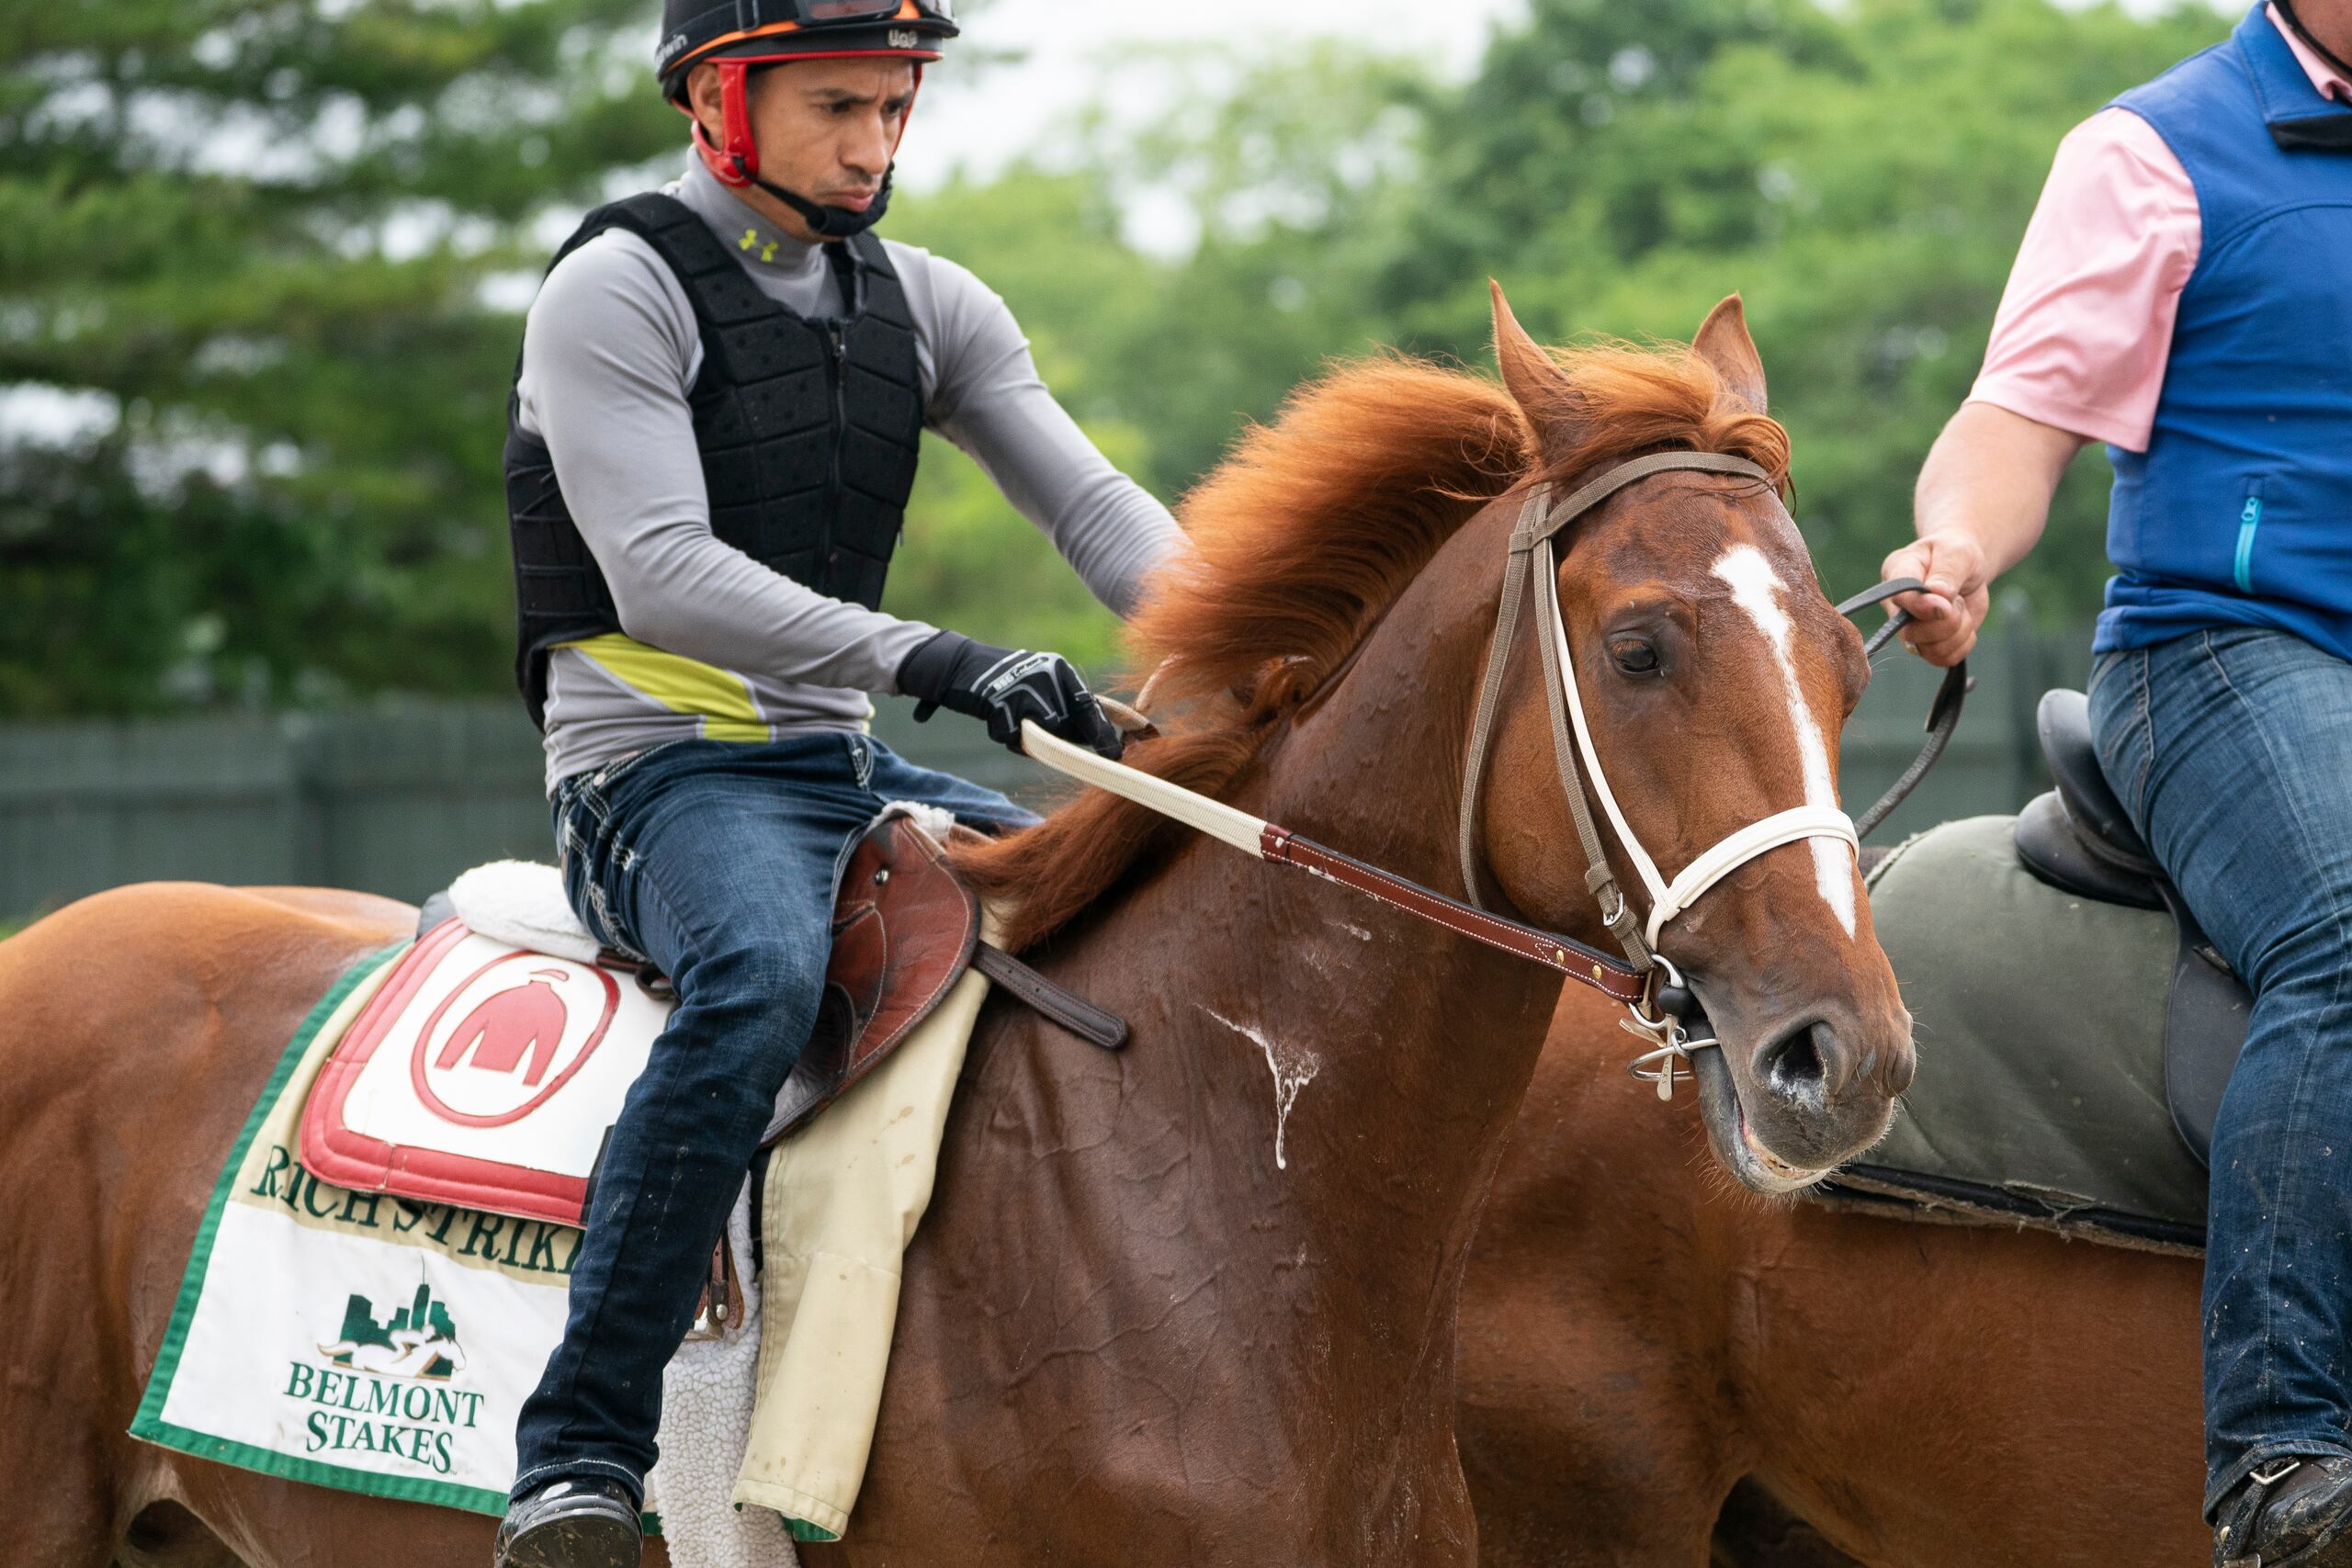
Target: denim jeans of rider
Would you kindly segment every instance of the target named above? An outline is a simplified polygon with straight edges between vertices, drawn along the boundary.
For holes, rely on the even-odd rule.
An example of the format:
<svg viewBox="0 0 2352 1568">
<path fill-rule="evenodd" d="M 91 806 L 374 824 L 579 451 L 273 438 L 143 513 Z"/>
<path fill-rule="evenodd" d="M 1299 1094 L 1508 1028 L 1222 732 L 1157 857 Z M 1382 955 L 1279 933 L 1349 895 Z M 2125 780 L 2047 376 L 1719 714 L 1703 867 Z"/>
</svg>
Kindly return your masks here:
<svg viewBox="0 0 2352 1568">
<path fill-rule="evenodd" d="M 944 808 L 985 832 L 1035 820 L 999 794 L 910 764 L 863 734 L 820 734 L 765 744 L 683 740 L 560 784 L 554 807 L 567 894 L 593 934 L 611 947 L 649 959 L 674 980 L 679 1001 L 611 1132 L 588 1202 L 584 1237 L 571 1277 L 567 1332 L 519 1416 L 517 1494 L 559 1478 L 616 1477 L 639 1493 L 655 1459 L 663 1371 L 689 1327 L 701 1282 L 782 1085 L 814 1026 L 828 955 L 837 874 L 856 838 L 888 802 L 910 800 Z"/>
<path fill-rule="evenodd" d="M 2212 941 L 2256 994 L 2247 1040 L 2214 1128 L 2202 1317 L 2209 1512 L 2250 1471 L 2280 1455 L 2352 1453 L 2352 664 L 2285 632 L 2237 626 L 2195 633 L 2148 648 L 2102 655 L 2094 672 L 2090 705 L 2102 768 L 2138 829 Z"/>
</svg>

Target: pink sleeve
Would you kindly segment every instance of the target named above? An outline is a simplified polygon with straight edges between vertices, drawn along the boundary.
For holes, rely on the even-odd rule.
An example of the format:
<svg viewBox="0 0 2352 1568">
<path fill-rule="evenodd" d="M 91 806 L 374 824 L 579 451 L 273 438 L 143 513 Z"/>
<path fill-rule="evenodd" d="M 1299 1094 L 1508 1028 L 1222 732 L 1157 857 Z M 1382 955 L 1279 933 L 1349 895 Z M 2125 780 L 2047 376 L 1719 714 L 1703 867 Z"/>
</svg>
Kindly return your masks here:
<svg viewBox="0 0 2352 1568">
<path fill-rule="evenodd" d="M 1989 402 L 2045 424 L 2134 451 L 2145 449 L 2164 380 L 2178 300 L 2199 254 L 2201 228 L 2195 188 L 2177 157 L 2149 124 L 2126 109 L 2108 108 L 2081 124 L 2063 141 L 2009 278 L 1972 400 Z"/>
</svg>

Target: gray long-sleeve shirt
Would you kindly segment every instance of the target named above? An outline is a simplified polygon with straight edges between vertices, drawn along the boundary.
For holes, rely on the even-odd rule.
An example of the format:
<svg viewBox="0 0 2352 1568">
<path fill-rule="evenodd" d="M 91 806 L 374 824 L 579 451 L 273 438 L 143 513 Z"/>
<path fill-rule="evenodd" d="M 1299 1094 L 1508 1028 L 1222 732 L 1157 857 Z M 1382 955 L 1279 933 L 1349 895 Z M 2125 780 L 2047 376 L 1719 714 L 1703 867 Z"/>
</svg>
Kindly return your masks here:
<svg viewBox="0 0 2352 1568">
<path fill-rule="evenodd" d="M 519 392 L 520 425 L 548 444 L 568 508 L 615 595 L 623 634 L 558 649 L 549 662 L 546 732 L 548 784 L 680 737 L 758 740 L 812 730 L 860 728 L 872 715 L 866 694 L 894 694 L 898 664 L 936 629 L 826 596 L 765 568 L 713 536 L 688 398 L 701 368 L 702 346 L 691 306 L 677 278 L 644 240 L 617 228 L 592 239 L 551 270 L 527 316 Z M 961 266 L 916 248 L 885 241 L 913 315 L 926 423 L 975 458 L 1019 512 L 1046 533 L 1099 600 L 1123 615 L 1133 607 L 1141 580 L 1181 543 L 1168 511 L 1105 459 L 1042 384 L 1025 340 L 1005 302 Z M 839 311 L 838 284 L 819 248 L 785 236 L 695 161 L 669 190 L 736 251 L 762 292 L 804 316 Z"/>
</svg>

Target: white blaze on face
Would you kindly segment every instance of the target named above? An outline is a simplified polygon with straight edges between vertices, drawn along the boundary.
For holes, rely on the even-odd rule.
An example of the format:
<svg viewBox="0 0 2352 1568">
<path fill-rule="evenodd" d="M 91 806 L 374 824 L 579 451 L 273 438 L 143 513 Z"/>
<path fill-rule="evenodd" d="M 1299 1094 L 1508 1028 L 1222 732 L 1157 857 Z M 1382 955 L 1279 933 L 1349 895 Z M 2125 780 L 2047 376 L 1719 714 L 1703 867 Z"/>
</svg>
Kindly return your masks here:
<svg viewBox="0 0 2352 1568">
<path fill-rule="evenodd" d="M 1838 802 L 1825 735 L 1811 711 L 1800 685 L 1792 653 L 1792 624 L 1780 600 L 1786 588 L 1765 557 L 1751 545 L 1734 545 L 1712 566 L 1713 574 L 1731 587 L 1734 602 L 1755 622 L 1773 651 L 1787 695 L 1803 772 L 1805 805 L 1835 807 Z M 1848 846 L 1836 840 L 1815 838 L 1807 841 L 1815 863 L 1817 888 L 1850 939 L 1857 932 L 1856 865 Z"/>
</svg>

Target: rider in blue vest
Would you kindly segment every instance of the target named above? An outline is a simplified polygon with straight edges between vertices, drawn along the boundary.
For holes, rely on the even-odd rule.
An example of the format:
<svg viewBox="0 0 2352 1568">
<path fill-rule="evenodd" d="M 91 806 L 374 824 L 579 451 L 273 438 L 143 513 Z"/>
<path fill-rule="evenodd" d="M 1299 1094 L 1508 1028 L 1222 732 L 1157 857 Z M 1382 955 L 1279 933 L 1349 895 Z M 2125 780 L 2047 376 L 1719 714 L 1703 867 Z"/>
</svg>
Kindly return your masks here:
<svg viewBox="0 0 2352 1568">
<path fill-rule="evenodd" d="M 2005 296 L 1983 376 L 1930 454 L 1917 490 L 1917 542 L 1888 558 L 1886 576 L 1918 576 L 1931 590 L 1903 601 L 1921 617 L 1905 640 L 1939 665 L 1965 657 L 1985 613 L 1988 585 L 2040 538 L 2059 478 L 2087 439 L 2107 441 L 2115 472 L 2107 547 L 2116 569 L 2096 633 L 2091 708 L 2102 767 L 2138 829 L 2198 919 L 2257 998 L 2248 1038 L 2214 1127 L 2203 1317 L 2208 1488 L 2217 1563 L 2241 1568 L 2346 1568 L 2352 1563 L 2352 0 L 2274 0 L 2256 6 L 2227 39 L 2123 96 L 2065 140 Z"/>
<path fill-rule="evenodd" d="M 968 451 L 1111 608 L 1125 614 L 1182 537 L 1167 511 L 1107 462 L 1047 392 L 1005 303 L 956 264 L 874 234 L 922 70 L 956 33 L 951 0 L 668 0 L 656 63 L 666 96 L 689 118 L 695 150 L 681 180 L 592 211 L 560 253 L 528 315 L 504 452 L 519 619 L 517 681 L 543 730 L 567 894 L 597 939 L 672 976 L 680 1001 L 608 1137 L 587 1204 L 565 1336 L 518 1421 L 518 1474 L 495 1548 L 499 1568 L 632 1568 L 646 1474 L 655 1461 L 662 1379 L 779 1091 L 819 1013 L 839 870 L 852 843 L 889 801 L 922 802 L 985 831 L 1031 820 L 1000 795 L 907 763 L 865 733 L 875 692 L 983 719 L 997 740 L 1016 745 L 1023 720 L 1114 757 L 1121 740 L 1074 669 L 1056 654 L 995 648 L 879 610 L 926 430 Z"/>
</svg>

